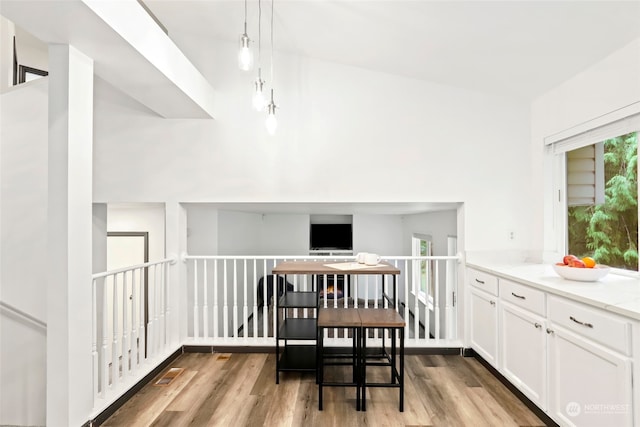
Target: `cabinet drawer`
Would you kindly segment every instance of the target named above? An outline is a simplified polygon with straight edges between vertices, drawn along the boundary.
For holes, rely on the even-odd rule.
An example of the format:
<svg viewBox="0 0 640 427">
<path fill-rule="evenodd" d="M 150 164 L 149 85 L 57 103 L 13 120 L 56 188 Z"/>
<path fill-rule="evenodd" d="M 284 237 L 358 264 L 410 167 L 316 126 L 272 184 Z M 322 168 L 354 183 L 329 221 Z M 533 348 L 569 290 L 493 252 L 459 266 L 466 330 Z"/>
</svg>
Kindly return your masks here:
<svg viewBox="0 0 640 427">
<path fill-rule="evenodd" d="M 528 310 L 536 314 L 543 316 L 545 315 L 545 296 L 544 292 L 521 284 L 504 279 L 499 279 L 499 290 L 501 299 Z"/>
<path fill-rule="evenodd" d="M 549 296 L 549 320 L 555 324 L 560 325 L 568 329 L 617 351 L 625 355 L 631 355 L 631 324 L 622 318 L 595 308 L 584 305 L 553 296 Z"/>
<path fill-rule="evenodd" d="M 498 296 L 498 281 L 497 277 L 490 274 L 473 269 L 467 269 L 468 284 L 475 286 L 493 295 Z"/>
</svg>

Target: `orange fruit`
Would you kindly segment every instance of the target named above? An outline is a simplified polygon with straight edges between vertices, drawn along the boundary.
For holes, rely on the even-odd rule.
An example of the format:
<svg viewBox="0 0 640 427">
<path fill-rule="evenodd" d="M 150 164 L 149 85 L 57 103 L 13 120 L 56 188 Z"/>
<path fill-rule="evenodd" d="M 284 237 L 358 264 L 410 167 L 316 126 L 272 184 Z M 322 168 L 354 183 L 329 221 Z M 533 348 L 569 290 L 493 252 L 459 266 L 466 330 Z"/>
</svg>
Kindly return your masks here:
<svg viewBox="0 0 640 427">
<path fill-rule="evenodd" d="M 589 257 L 583 257 L 582 260 L 587 268 L 593 268 L 596 266 L 596 262 L 593 258 Z"/>
</svg>

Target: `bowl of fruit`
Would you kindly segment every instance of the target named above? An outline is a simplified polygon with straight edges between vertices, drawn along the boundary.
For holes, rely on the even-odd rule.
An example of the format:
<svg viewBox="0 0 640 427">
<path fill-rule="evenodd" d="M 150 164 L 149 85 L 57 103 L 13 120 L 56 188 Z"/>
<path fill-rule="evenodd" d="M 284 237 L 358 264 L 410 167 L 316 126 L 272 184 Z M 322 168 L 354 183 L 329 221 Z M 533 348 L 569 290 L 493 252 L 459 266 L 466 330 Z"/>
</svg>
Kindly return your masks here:
<svg viewBox="0 0 640 427">
<path fill-rule="evenodd" d="M 591 282 L 596 281 L 606 276 L 610 270 L 609 266 L 597 264 L 593 258 L 589 257 L 580 258 L 573 255 L 567 255 L 563 257 L 563 262 L 560 262 L 553 265 L 555 272 L 562 277 L 568 280 Z"/>
</svg>

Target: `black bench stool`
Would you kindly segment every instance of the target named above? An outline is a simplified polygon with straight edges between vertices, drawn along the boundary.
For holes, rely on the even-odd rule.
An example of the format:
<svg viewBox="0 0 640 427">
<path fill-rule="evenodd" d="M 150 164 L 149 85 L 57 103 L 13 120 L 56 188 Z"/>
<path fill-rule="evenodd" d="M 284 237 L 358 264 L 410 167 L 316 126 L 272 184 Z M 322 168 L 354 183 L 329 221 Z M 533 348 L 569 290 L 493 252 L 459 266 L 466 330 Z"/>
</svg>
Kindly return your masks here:
<svg viewBox="0 0 640 427">
<path fill-rule="evenodd" d="M 366 387 L 384 387 L 399 388 L 399 411 L 404 412 L 404 330 L 406 323 L 399 313 L 390 308 L 386 309 L 365 309 L 359 308 L 358 310 L 362 326 L 360 352 L 361 357 L 360 364 L 361 373 L 360 375 L 362 395 L 362 410 L 366 412 Z M 382 334 L 386 328 L 391 331 L 391 352 L 388 354 L 384 344 L 384 334 L 383 336 L 381 354 L 369 355 L 368 356 L 366 342 L 369 329 L 383 329 Z M 389 366 L 391 369 L 391 375 L 390 382 L 367 382 L 366 377 L 366 372 L 367 366 Z M 399 371 L 397 368 L 398 351 L 396 341 L 396 332 L 399 332 Z"/>
<path fill-rule="evenodd" d="M 360 410 L 360 389 L 361 385 L 359 376 L 360 368 L 358 362 L 360 358 L 359 349 L 361 324 L 358 309 L 352 308 L 320 308 L 317 320 L 317 347 L 318 353 L 316 358 L 317 362 L 317 376 L 319 391 L 319 410 L 323 410 L 323 387 L 331 386 L 352 387 L 356 387 L 356 410 Z M 347 328 L 352 330 L 353 346 L 351 350 L 340 354 L 328 353 L 324 346 L 324 328 Z M 352 382 L 325 382 L 324 375 L 324 366 L 352 366 L 353 372 Z M 348 361 L 337 361 L 341 359 L 351 359 Z M 333 360 L 330 362 L 325 362 L 325 359 Z"/>
</svg>

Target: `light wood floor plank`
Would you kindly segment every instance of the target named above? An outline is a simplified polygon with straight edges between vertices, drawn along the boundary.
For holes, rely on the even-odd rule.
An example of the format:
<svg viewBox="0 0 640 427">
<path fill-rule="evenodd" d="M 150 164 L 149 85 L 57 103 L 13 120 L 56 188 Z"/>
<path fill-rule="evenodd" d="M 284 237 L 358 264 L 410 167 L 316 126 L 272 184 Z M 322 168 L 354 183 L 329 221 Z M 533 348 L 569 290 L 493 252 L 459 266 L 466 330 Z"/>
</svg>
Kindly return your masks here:
<svg viewBox="0 0 640 427">
<path fill-rule="evenodd" d="M 158 426 L 184 427 L 232 426 L 269 427 L 381 426 L 390 427 L 430 426 L 539 426 L 544 424 L 476 359 L 457 356 L 427 355 L 411 355 L 405 357 L 405 412 L 398 412 L 398 389 L 368 388 L 367 393 L 367 412 L 355 411 L 355 387 L 325 387 L 324 392 L 324 411 L 318 411 L 318 390 L 314 374 L 282 373 L 279 386 L 275 384 L 275 354 L 223 353 L 188 353 L 180 356 L 168 367 L 181 367 L 186 370 L 167 387 L 147 385 L 109 418 L 103 426 Z M 374 381 L 389 381 L 389 368 L 371 368 L 367 373 L 368 379 Z M 352 375 L 351 369 L 343 367 L 332 367 L 335 379 L 347 379 Z"/>
</svg>

